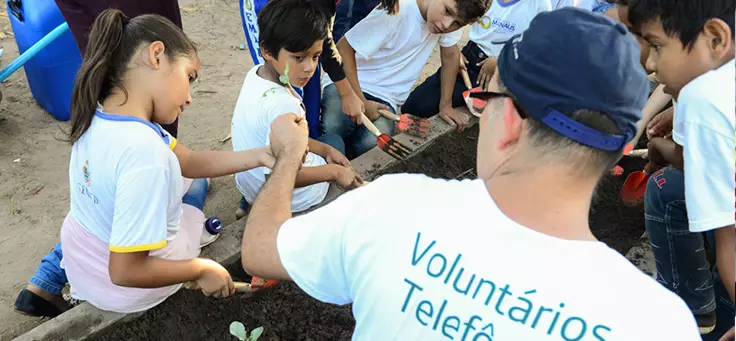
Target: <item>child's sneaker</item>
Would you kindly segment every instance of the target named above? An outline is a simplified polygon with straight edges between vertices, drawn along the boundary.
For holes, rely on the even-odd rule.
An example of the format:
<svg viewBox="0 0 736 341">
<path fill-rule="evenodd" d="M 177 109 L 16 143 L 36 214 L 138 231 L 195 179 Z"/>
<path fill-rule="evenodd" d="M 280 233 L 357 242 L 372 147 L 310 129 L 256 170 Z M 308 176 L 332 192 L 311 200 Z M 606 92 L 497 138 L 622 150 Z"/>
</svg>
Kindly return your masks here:
<svg viewBox="0 0 736 341">
<path fill-rule="evenodd" d="M 716 325 L 716 315 L 715 311 L 708 313 L 699 315 L 695 315 L 696 322 L 697 322 L 700 334 L 703 335 L 711 333 L 714 329 Z"/>
<path fill-rule="evenodd" d="M 239 206 L 235 213 L 236 219 L 237 220 L 241 219 L 247 215 L 249 211 L 250 207 L 250 206 L 243 196 L 239 202 Z"/>
</svg>

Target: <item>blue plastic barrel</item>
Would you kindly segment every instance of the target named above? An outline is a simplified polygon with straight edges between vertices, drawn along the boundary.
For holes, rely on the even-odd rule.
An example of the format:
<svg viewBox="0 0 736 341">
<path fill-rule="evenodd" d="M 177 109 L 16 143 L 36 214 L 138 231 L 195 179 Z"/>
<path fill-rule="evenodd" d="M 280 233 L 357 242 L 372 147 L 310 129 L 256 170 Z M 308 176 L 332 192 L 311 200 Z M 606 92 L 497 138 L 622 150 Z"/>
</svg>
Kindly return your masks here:
<svg viewBox="0 0 736 341">
<path fill-rule="evenodd" d="M 76 75 L 81 65 L 82 58 L 73 36 L 70 31 L 66 31 L 35 56 L 27 61 L 24 68 L 31 92 L 36 101 L 48 112 L 58 120 L 65 121 L 70 119 L 70 102 Z M 27 50 L 53 30 L 66 21 L 53 0 L 6 0 L 7 11 L 19 50 L 21 54 Z"/>
</svg>

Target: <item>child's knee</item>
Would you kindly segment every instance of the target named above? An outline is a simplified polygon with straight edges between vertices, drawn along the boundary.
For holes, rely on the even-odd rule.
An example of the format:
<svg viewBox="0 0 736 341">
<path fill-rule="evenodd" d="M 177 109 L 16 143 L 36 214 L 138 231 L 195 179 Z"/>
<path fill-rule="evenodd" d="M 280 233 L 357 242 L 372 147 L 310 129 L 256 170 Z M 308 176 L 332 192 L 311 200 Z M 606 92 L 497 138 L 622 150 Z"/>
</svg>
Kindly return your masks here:
<svg viewBox="0 0 736 341">
<path fill-rule="evenodd" d="M 646 185 L 645 202 L 645 209 L 649 211 L 655 208 L 664 208 L 665 206 L 674 202 L 684 202 L 684 178 L 682 172 L 672 168 L 667 167 L 655 172 L 648 180 Z"/>
</svg>

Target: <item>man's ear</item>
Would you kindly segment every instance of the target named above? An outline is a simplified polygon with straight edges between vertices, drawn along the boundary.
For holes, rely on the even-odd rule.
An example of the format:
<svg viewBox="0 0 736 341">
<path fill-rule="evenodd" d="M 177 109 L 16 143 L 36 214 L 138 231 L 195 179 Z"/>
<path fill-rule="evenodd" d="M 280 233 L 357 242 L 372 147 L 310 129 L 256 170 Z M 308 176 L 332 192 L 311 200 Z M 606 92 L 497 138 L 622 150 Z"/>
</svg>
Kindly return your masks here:
<svg viewBox="0 0 736 341">
<path fill-rule="evenodd" d="M 703 28 L 703 33 L 706 37 L 711 54 L 717 60 L 729 59 L 733 58 L 734 46 L 732 36 L 732 31 L 728 24 L 719 18 L 708 19 Z"/>
<path fill-rule="evenodd" d="M 503 119 L 503 126 L 504 130 L 501 139 L 499 140 L 497 148 L 500 150 L 507 148 L 516 144 L 519 140 L 522 132 L 523 120 L 517 110 L 510 98 L 504 98 L 502 111 Z"/>
</svg>

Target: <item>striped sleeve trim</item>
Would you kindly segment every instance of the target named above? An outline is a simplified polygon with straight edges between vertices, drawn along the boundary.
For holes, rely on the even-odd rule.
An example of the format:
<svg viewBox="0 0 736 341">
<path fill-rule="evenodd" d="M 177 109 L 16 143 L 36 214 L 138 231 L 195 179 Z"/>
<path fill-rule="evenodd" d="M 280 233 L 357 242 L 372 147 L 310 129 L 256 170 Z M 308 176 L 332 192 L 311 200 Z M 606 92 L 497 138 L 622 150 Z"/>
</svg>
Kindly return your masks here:
<svg viewBox="0 0 736 341">
<path fill-rule="evenodd" d="M 149 244 L 143 244 L 131 246 L 121 246 L 109 245 L 109 250 L 113 252 L 122 253 L 130 253 L 135 252 L 148 251 L 162 248 L 167 245 L 167 240 L 162 241 L 157 243 Z"/>
</svg>

